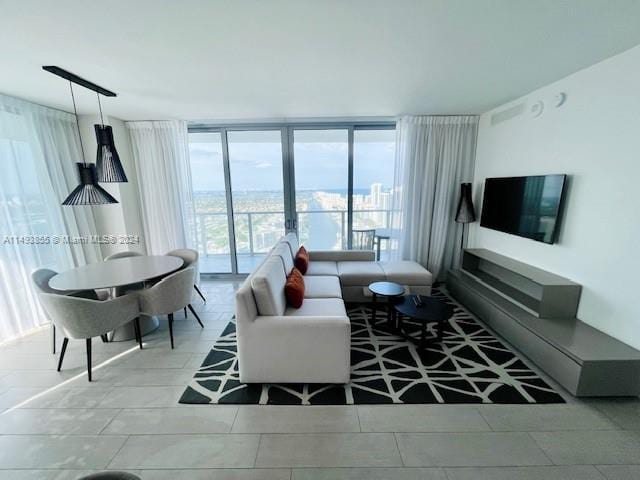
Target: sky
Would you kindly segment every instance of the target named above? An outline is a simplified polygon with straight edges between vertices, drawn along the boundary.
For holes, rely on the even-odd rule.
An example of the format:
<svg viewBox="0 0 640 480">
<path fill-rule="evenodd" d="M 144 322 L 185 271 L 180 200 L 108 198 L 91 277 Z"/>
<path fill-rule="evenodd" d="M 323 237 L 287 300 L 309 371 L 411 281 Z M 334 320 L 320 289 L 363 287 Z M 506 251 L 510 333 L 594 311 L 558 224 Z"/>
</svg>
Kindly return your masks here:
<svg viewBox="0 0 640 480">
<path fill-rule="evenodd" d="M 348 151 L 345 131 L 332 131 L 328 136 L 326 131 L 306 131 L 299 135 L 295 132 L 294 150 L 296 185 L 297 190 L 324 190 L 347 189 L 348 167 Z M 232 189 L 237 190 L 282 190 L 282 155 L 279 131 L 262 132 L 229 132 L 229 152 Z M 385 189 L 391 188 L 393 182 L 394 162 L 394 131 L 356 131 L 354 139 L 354 189 L 369 189 L 373 183 L 382 183 Z M 208 143 L 190 143 L 190 152 L 194 190 L 224 190 L 220 134 L 216 133 L 198 134 L 200 140 L 207 139 Z"/>
</svg>

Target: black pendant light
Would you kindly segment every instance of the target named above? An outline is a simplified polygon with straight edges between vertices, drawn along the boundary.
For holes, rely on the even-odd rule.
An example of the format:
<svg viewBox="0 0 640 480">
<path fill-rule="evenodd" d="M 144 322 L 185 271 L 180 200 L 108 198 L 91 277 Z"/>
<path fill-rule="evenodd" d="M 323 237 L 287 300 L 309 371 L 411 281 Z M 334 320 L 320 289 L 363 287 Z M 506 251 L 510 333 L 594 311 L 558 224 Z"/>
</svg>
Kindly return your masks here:
<svg viewBox="0 0 640 480">
<path fill-rule="evenodd" d="M 72 83 L 70 80 L 70 87 L 80 144 L 83 162 L 77 164 L 80 179 L 80 183 L 62 203 L 63 206 L 74 205 L 94 205 L 115 204 L 119 202 L 98 184 L 95 165 L 90 163 L 88 165 L 85 160 L 85 156 L 81 138 L 80 129 Z"/>
<path fill-rule="evenodd" d="M 42 69 L 69 81 L 71 94 L 83 161 L 76 164 L 79 172 L 80 183 L 62 203 L 63 206 L 72 205 L 97 205 L 116 204 L 119 202 L 98 184 L 98 175 L 96 169 L 96 165 L 92 163 L 87 163 L 81 138 L 81 134 L 73 88 L 73 83 L 80 85 L 98 93 L 98 100 L 100 94 L 107 96 L 116 97 L 115 93 L 102 87 L 60 67 L 51 65 L 42 67 Z M 111 143 L 113 143 L 113 137 L 111 134 Z"/>
<path fill-rule="evenodd" d="M 126 175 L 115 146 L 112 127 L 104 124 L 104 122 L 100 100 L 100 93 L 97 91 L 98 102 L 101 120 L 101 124 L 94 125 L 97 143 L 97 154 L 96 161 L 98 182 L 106 183 L 123 183 L 128 182 Z"/>
<path fill-rule="evenodd" d="M 77 163 L 81 183 L 77 186 L 65 200 L 62 205 L 93 205 L 114 204 L 119 202 L 99 185 L 97 181 L 96 166 L 91 163 Z"/>
</svg>

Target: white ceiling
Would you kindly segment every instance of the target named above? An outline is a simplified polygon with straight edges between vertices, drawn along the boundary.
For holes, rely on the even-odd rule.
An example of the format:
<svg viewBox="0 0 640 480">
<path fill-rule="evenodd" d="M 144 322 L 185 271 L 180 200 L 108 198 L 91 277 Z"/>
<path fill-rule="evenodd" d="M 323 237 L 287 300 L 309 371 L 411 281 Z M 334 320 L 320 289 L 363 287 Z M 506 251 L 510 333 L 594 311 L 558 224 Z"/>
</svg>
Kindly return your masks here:
<svg viewBox="0 0 640 480">
<path fill-rule="evenodd" d="M 480 113 L 640 43 L 640 0 L 384 0 L 180 0 L 0 0 L 0 92 L 70 110 L 68 83 L 41 70 L 42 64 L 58 65 L 117 92 L 119 97 L 102 102 L 107 113 L 125 119 L 252 119 L 306 117 L 386 116 L 404 113 L 446 114 L 455 113 Z M 78 92 L 81 113 L 96 112 L 95 96 Z"/>
</svg>

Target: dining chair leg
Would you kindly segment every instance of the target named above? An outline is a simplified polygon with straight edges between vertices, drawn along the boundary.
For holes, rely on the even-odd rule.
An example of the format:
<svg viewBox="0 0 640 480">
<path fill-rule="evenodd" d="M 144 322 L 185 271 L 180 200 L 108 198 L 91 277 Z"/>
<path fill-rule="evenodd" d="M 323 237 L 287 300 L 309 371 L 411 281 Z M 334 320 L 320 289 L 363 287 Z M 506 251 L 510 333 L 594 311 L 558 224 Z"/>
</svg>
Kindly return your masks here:
<svg viewBox="0 0 640 480">
<path fill-rule="evenodd" d="M 168 321 L 170 337 L 171 344 L 171 348 L 174 349 L 174 345 L 173 328 L 173 315 L 172 313 L 168 315 Z"/>
<path fill-rule="evenodd" d="M 187 306 L 191 312 L 196 318 L 196 319 L 202 328 L 204 328 L 204 326 L 199 317 L 190 303 Z"/>
<path fill-rule="evenodd" d="M 136 340 L 137 340 L 139 344 L 139 348 L 142 350 L 143 348 L 141 330 L 139 317 L 135 317 L 137 318 L 134 321 L 134 328 Z"/>
<path fill-rule="evenodd" d="M 92 347 L 91 342 L 92 338 L 87 338 L 86 341 L 87 366 L 88 372 L 88 379 L 90 383 L 92 380 L 92 355 L 91 351 Z"/>
<path fill-rule="evenodd" d="M 197 285 L 194 284 L 194 288 L 205 303 L 206 303 L 206 299 L 200 290 Z"/>
<path fill-rule="evenodd" d="M 55 324 L 52 323 L 52 342 L 53 340 L 52 353 L 55 354 L 56 352 L 56 329 Z"/>
<path fill-rule="evenodd" d="M 188 319 L 187 314 L 187 308 L 185 307 L 183 308 L 185 320 L 187 317 Z"/>
<path fill-rule="evenodd" d="M 69 340 L 65 337 L 63 340 L 60 356 L 57 369 L 58 372 L 61 371 L 63 360 Z"/>
</svg>

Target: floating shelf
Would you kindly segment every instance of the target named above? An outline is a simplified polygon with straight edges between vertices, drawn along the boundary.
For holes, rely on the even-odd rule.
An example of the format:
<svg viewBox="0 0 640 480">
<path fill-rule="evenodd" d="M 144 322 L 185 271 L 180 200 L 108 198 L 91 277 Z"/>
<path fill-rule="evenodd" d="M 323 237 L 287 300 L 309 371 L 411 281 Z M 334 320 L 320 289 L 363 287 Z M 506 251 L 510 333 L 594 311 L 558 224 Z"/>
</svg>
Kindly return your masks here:
<svg viewBox="0 0 640 480">
<path fill-rule="evenodd" d="M 505 298 L 513 302 L 533 315 L 546 318 L 563 318 L 576 316 L 581 290 L 580 285 L 568 279 L 501 255 L 485 249 L 466 249 L 463 254 L 462 273 L 471 276 Z"/>
<path fill-rule="evenodd" d="M 455 298 L 575 396 L 637 396 L 640 392 L 640 352 L 581 321 L 576 318 L 581 286 L 565 278 L 484 249 L 469 249 L 464 251 L 462 270 L 449 270 L 447 282 L 450 292 Z"/>
</svg>

